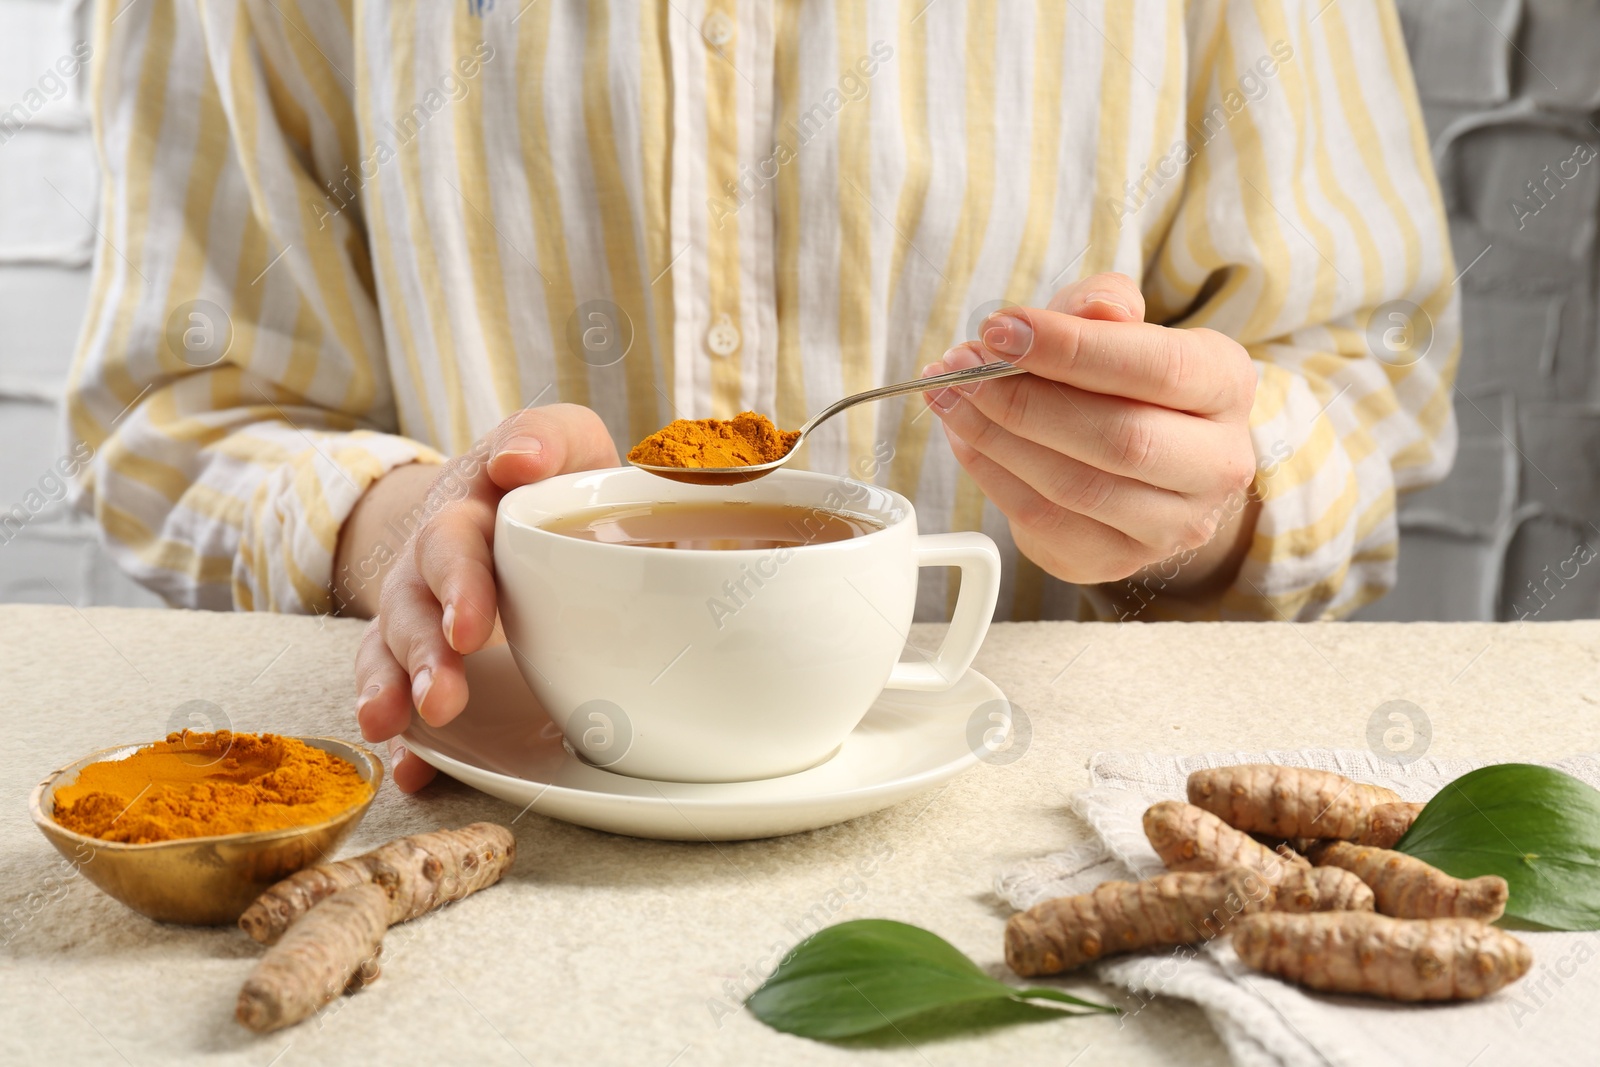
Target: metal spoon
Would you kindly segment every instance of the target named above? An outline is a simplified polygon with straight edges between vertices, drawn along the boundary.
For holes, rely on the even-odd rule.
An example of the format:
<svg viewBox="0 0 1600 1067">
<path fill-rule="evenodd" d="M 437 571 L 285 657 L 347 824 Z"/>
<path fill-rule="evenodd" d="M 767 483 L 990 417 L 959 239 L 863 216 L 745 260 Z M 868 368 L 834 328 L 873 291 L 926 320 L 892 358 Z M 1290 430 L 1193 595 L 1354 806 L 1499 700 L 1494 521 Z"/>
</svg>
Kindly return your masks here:
<svg viewBox="0 0 1600 1067">
<path fill-rule="evenodd" d="M 826 408 L 803 425 L 799 430 L 800 436 L 784 456 L 764 464 L 714 468 L 691 468 L 632 464 L 638 468 L 668 479 L 694 484 L 715 485 L 736 484 L 760 478 L 784 465 L 796 454 L 810 432 L 826 420 L 858 404 L 910 393 L 960 386 L 1022 372 L 1025 368 L 1006 361 L 996 361 L 973 367 L 869 390 L 843 398 Z"/>
</svg>

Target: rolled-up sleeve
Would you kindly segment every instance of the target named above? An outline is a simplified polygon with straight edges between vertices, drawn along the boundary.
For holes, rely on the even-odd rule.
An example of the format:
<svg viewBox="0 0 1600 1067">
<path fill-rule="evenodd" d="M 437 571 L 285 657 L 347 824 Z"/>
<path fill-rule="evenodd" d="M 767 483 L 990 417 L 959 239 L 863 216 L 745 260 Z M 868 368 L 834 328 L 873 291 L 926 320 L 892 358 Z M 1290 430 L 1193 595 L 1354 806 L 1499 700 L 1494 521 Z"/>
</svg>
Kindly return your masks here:
<svg viewBox="0 0 1600 1067">
<path fill-rule="evenodd" d="M 399 434 L 359 205 L 340 196 L 334 179 L 356 159 L 350 36 L 345 5 L 300 5 L 291 27 L 279 6 L 185 0 L 97 7 L 91 107 L 103 181 L 92 300 L 68 389 L 69 430 L 81 454 L 93 453 L 80 476 L 79 501 L 97 519 L 110 552 L 124 569 L 175 605 L 305 612 L 328 610 L 332 564 L 340 527 L 369 483 L 399 464 L 443 460 L 432 448 Z"/>
</svg>

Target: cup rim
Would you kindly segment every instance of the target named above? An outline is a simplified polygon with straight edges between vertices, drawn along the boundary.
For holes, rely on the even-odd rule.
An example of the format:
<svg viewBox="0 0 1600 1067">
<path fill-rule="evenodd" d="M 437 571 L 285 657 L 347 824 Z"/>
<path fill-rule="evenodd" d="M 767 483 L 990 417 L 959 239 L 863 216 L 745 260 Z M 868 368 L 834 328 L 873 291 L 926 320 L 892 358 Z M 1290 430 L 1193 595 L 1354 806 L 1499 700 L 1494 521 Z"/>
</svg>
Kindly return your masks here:
<svg viewBox="0 0 1600 1067">
<path fill-rule="evenodd" d="M 542 490 L 563 488 L 589 478 L 614 478 L 631 472 L 661 485 L 680 486 L 687 484 L 667 481 L 631 465 L 570 473 L 521 486 L 506 492 L 497 507 L 497 522 L 542 537 L 583 545 L 586 550 L 663 553 L 687 556 L 692 554 L 658 546 L 584 540 L 557 533 L 513 513 L 513 498 Z M 842 481 L 865 487 L 888 498 L 898 517 L 888 518 L 879 511 L 863 509 L 857 510 L 818 508 L 883 521 L 883 528 L 841 541 L 802 544 L 788 547 L 789 551 L 816 551 L 826 549 L 844 549 L 869 543 L 890 534 L 915 517 L 914 505 L 907 497 L 892 489 L 852 478 L 800 470 L 778 470 L 745 485 L 751 486 L 773 479 L 836 483 Z M 777 548 L 720 549 L 715 555 L 720 558 L 766 555 L 783 549 Z M 726 492 L 733 486 L 688 487 L 687 492 L 696 492 L 701 489 Z M 553 509 L 546 509 L 551 516 L 562 513 Z"/>
</svg>

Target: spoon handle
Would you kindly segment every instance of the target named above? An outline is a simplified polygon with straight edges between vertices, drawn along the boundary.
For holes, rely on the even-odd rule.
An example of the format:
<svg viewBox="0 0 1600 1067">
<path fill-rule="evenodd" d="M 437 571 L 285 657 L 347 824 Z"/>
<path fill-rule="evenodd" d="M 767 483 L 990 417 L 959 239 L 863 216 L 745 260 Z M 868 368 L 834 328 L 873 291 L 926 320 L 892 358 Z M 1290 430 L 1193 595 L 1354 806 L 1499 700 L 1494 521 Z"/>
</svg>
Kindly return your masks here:
<svg viewBox="0 0 1600 1067">
<path fill-rule="evenodd" d="M 910 393 L 963 385 L 1024 372 L 1024 367 L 1005 361 L 996 361 L 972 367 L 868 390 L 841 399 L 819 413 L 801 428 L 802 433 L 806 433 L 829 418 L 858 404 Z"/>
</svg>

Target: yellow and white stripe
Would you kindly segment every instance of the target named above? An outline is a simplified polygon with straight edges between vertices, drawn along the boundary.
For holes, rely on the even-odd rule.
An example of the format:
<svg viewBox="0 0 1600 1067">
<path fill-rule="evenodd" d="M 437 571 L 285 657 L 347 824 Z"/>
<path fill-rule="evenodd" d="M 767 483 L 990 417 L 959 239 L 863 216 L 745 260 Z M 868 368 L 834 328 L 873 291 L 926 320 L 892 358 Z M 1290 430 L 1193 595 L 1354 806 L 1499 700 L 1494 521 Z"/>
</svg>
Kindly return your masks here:
<svg viewBox="0 0 1600 1067">
<path fill-rule="evenodd" d="M 71 431 L 96 451 L 84 488 L 121 564 L 176 604 L 300 611 L 326 610 L 337 531 L 364 488 L 394 465 L 459 453 L 518 406 L 566 401 L 594 406 L 622 449 L 668 419 L 769 411 L 789 425 L 837 395 L 916 374 L 1000 302 L 1043 305 L 1055 290 L 1092 271 L 1117 270 L 1143 280 L 1153 321 L 1227 331 L 1257 358 L 1261 382 L 1251 430 L 1263 463 L 1261 516 L 1240 580 L 1213 605 L 1156 597 L 1137 617 L 1311 618 L 1346 613 L 1394 582 L 1394 494 L 1440 479 L 1455 451 L 1449 392 L 1459 340 L 1453 264 L 1397 20 L 1387 0 L 1326 6 L 1287 0 L 898 0 L 477 0 L 308 4 L 302 0 L 148 0 L 99 8 L 92 96 L 105 187 L 94 301 L 71 384 Z M 923 529 L 985 529 L 1011 554 L 1000 613 L 1020 618 L 1072 616 L 1076 593 L 1015 554 L 1005 521 L 961 471 L 916 399 L 857 409 L 821 430 L 802 459 L 814 469 L 875 479 L 914 494 Z M 1434 323 L 1430 356 L 1410 366 L 1388 366 L 1370 353 L 1366 325 L 1376 307 L 1400 299 L 1424 308 Z M 171 342 L 194 300 L 222 308 L 232 346 L 205 366 Z M 921 615 L 942 614 L 950 596 L 941 579 L 925 587 Z"/>
</svg>

